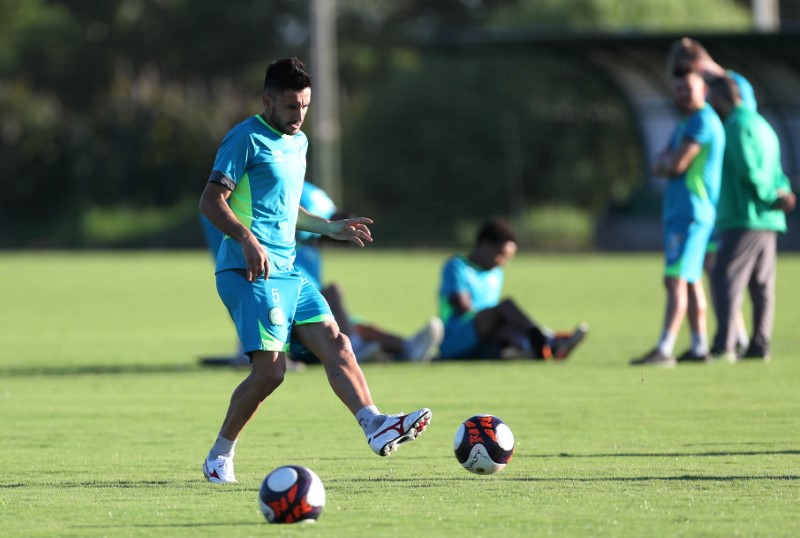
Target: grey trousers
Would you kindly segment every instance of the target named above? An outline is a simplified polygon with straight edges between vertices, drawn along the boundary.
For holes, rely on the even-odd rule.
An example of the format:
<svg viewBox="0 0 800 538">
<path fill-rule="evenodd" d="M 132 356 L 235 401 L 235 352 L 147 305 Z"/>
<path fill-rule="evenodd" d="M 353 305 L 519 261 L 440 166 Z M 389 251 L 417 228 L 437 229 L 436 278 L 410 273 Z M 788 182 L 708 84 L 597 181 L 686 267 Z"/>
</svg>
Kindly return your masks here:
<svg viewBox="0 0 800 538">
<path fill-rule="evenodd" d="M 753 307 L 753 332 L 748 353 L 758 355 L 769 355 L 774 318 L 777 241 L 777 232 L 759 230 L 730 230 L 722 233 L 719 249 L 711 277 L 718 326 L 712 348 L 716 352 L 734 352 L 736 340 L 735 320 L 736 314 L 742 307 L 745 286 L 748 288 Z"/>
</svg>

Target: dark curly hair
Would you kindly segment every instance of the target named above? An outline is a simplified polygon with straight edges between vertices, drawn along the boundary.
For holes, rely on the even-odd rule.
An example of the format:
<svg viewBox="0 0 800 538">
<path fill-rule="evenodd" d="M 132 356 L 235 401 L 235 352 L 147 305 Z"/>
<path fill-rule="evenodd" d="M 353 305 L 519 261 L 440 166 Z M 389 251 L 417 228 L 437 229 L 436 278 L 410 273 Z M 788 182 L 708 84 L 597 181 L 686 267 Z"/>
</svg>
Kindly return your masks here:
<svg viewBox="0 0 800 538">
<path fill-rule="evenodd" d="M 293 57 L 274 61 L 267 68 L 264 81 L 264 93 L 279 91 L 289 90 L 298 92 L 311 87 L 311 77 L 302 61 L 297 58 Z"/>
<path fill-rule="evenodd" d="M 492 244 L 499 245 L 509 242 L 517 243 L 517 238 L 515 233 L 511 226 L 504 219 L 498 218 L 492 218 L 483 224 L 478 232 L 476 239 L 477 244 L 487 242 Z"/>
</svg>

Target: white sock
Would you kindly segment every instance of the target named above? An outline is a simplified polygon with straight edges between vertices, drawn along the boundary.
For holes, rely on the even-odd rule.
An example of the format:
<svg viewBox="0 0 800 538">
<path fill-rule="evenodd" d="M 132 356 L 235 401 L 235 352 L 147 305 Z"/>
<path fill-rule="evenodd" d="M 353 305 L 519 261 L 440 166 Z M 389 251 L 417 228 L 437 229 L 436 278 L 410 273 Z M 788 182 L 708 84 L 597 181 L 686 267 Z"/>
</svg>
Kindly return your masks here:
<svg viewBox="0 0 800 538">
<path fill-rule="evenodd" d="M 662 334 L 661 338 L 657 347 L 659 351 L 663 354 L 667 356 L 671 356 L 674 350 L 674 347 L 677 335 L 669 332 L 665 330 Z"/>
<path fill-rule="evenodd" d="M 222 456 L 226 458 L 232 458 L 234 455 L 236 440 L 231 441 L 220 434 L 219 433 L 217 439 L 210 451 L 208 457 L 209 461 L 215 459 L 219 456 Z"/>
<path fill-rule="evenodd" d="M 380 415 L 378 408 L 374 405 L 370 405 L 364 407 L 356 413 L 356 418 L 364 433 L 367 434 L 372 431 L 374 419 Z"/>
<path fill-rule="evenodd" d="M 703 333 L 692 333 L 691 338 L 691 349 L 692 353 L 696 356 L 703 356 L 708 354 L 708 342 L 707 335 Z"/>
</svg>

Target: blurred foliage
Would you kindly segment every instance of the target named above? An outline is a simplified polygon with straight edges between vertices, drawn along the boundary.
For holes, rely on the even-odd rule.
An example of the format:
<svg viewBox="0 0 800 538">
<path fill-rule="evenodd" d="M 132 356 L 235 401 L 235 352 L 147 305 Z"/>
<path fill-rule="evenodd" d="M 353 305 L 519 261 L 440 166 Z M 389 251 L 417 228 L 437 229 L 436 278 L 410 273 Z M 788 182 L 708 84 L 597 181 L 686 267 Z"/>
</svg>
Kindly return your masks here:
<svg viewBox="0 0 800 538">
<path fill-rule="evenodd" d="M 644 164 L 638 145 L 636 128 L 623 100 L 601 71 L 577 57 L 566 58 L 528 51 L 515 54 L 462 48 L 437 52 L 397 51 L 396 70 L 364 94 L 368 96 L 350 122 L 343 138 L 344 169 L 367 182 L 369 189 L 348 191 L 346 199 L 377 220 L 376 229 L 389 238 L 411 236 L 416 242 L 436 242 L 453 237 L 454 226 L 465 219 L 480 220 L 496 213 L 521 219 L 529 206 L 547 204 L 573 205 L 591 215 L 604 212 L 615 192 L 624 193 L 639 180 Z M 521 233 L 523 241 L 542 243 L 533 236 Z M 426 218 L 396 218 L 408 214 Z"/>
<path fill-rule="evenodd" d="M 624 199 L 640 176 L 641 164 L 637 151 L 618 151 L 639 146 L 627 110 L 607 80 L 578 58 L 558 58 L 541 51 L 522 56 L 495 57 L 476 48 L 459 52 L 425 49 L 415 45 L 442 32 L 481 28 L 622 29 L 634 27 L 658 30 L 700 26 L 740 28 L 747 24 L 747 13 L 738 0 L 672 1 L 638 0 L 410 0 L 402 2 L 338 0 L 345 192 L 348 207 L 380 216 L 381 236 L 397 243 L 434 243 L 454 240 L 463 221 L 497 213 L 521 216 L 540 204 L 571 205 L 588 215 L 599 213 L 611 200 Z M 230 0 L 224 3 L 177 0 L 0 0 L 0 246 L 79 246 L 114 243 L 115 229 L 121 244 L 130 244 L 137 220 L 150 244 L 201 244 L 192 209 L 207 179 L 218 143 L 230 127 L 258 110 L 264 66 L 273 59 L 291 54 L 308 58 L 309 25 L 308 2 L 300 0 Z M 184 234 L 170 241 L 157 237 L 161 234 Z M 122 216 L 100 232 L 116 212 Z"/>
<path fill-rule="evenodd" d="M 684 32 L 718 30 L 746 30 L 752 28 L 752 18 L 746 6 L 749 2 L 725 0 L 704 0 L 700 2 L 689 2 L 682 0 L 522 0 L 510 7 L 504 6 L 493 12 L 488 25 L 503 28 L 535 28 L 541 31 L 547 31 L 555 28 L 587 31 L 639 31 Z"/>
</svg>

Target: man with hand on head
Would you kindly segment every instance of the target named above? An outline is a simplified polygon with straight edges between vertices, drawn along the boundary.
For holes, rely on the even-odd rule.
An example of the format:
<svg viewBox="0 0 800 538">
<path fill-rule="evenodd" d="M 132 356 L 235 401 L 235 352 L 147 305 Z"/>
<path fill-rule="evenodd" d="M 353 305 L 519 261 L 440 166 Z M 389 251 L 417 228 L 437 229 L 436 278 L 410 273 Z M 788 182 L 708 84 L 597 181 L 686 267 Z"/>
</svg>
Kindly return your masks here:
<svg viewBox="0 0 800 538">
<path fill-rule="evenodd" d="M 787 231 L 785 214 L 793 210 L 797 201 L 781 165 L 779 140 L 774 130 L 760 114 L 744 105 L 736 81 L 728 77 L 721 77 L 711 82 L 710 103 L 724 121 L 726 143 L 722 171 L 723 178 L 717 214 L 717 228 L 722 232 L 717 261 L 712 274 L 712 283 L 717 303 L 718 327 L 712 350 L 716 354 L 735 362 L 735 316 L 741 307 L 745 287 L 748 287 L 753 306 L 753 332 L 749 346 L 740 358 L 770 361 L 770 347 L 774 317 L 777 246 L 777 234 Z"/>
</svg>

